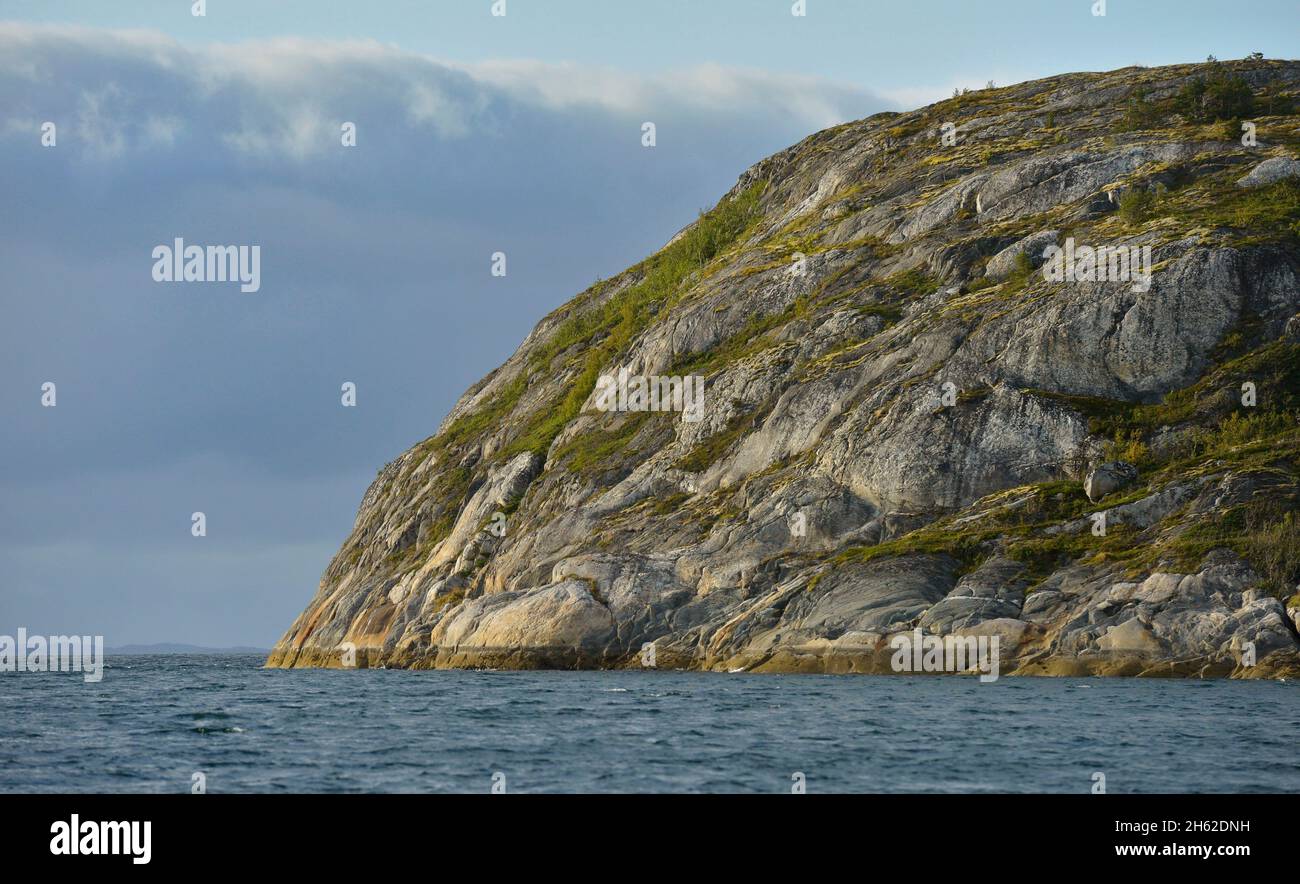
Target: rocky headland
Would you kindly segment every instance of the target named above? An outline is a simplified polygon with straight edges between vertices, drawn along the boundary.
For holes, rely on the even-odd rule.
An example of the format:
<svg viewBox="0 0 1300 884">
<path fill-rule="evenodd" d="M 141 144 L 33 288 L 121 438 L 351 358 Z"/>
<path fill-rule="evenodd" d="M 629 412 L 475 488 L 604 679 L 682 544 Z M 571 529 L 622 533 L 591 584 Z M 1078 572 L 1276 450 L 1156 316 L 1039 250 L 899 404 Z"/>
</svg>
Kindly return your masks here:
<svg viewBox="0 0 1300 884">
<path fill-rule="evenodd" d="M 365 495 L 354 528 L 326 571 L 315 597 L 273 650 L 267 665 L 390 667 L 642 667 L 648 645 L 659 669 L 890 673 L 890 636 L 920 628 L 930 635 L 998 636 L 1003 674 L 1299 677 L 1300 263 L 1300 62 L 1253 60 L 1075 74 L 961 94 L 910 113 L 886 113 L 823 131 L 745 171 L 734 189 L 651 258 L 590 289 L 542 320 L 509 360 L 467 391 L 434 434 L 384 467 Z M 698 413 L 596 407 L 621 369 L 625 377 L 703 378 Z"/>
</svg>

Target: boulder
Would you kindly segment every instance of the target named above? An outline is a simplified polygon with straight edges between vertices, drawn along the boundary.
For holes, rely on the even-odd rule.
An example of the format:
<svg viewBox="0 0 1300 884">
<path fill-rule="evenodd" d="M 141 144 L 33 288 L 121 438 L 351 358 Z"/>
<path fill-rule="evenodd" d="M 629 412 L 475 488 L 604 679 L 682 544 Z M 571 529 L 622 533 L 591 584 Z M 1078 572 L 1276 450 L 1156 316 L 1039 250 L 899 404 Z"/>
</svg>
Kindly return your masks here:
<svg viewBox="0 0 1300 884">
<path fill-rule="evenodd" d="M 1091 470 L 1085 478 L 1084 490 L 1091 501 L 1096 502 L 1113 492 L 1129 485 L 1136 481 L 1138 474 L 1136 467 L 1124 461 L 1115 461 L 1102 464 Z"/>
<path fill-rule="evenodd" d="M 1255 188 L 1265 186 L 1289 178 L 1300 177 L 1300 161 L 1289 157 L 1274 157 L 1260 163 L 1245 176 L 1237 181 L 1237 186 L 1244 188 Z"/>
<path fill-rule="evenodd" d="M 1161 644 L 1151 631 L 1136 618 L 1132 618 L 1119 625 L 1109 627 L 1106 633 L 1097 640 L 1097 646 L 1103 650 L 1115 652 L 1125 652 L 1143 654 L 1157 654 L 1161 649 Z"/>
</svg>

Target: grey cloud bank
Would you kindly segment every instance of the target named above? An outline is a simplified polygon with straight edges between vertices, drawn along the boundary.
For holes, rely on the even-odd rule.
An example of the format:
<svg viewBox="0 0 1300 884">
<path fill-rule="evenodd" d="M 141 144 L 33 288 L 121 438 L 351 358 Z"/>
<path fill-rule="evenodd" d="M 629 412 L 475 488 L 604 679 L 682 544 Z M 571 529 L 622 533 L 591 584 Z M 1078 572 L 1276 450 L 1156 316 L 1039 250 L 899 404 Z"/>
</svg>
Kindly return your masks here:
<svg viewBox="0 0 1300 884">
<path fill-rule="evenodd" d="M 10 210 L 0 215 L 0 366 L 8 380 L 0 391 L 8 431 L 0 442 L 0 622 L 47 633 L 102 633 L 109 644 L 158 641 L 268 645 L 310 595 L 375 469 L 433 430 L 460 392 L 509 355 L 539 317 L 591 283 L 657 248 L 755 160 L 821 127 L 881 110 L 888 103 L 871 93 L 825 82 L 707 66 L 648 77 L 527 60 L 454 67 L 386 45 L 290 40 L 194 48 L 156 34 L 0 23 L 0 173 Z M 180 237 L 187 243 L 260 245 L 260 291 L 244 294 L 238 285 L 154 283 L 154 247 Z M 492 277 L 488 259 L 497 250 L 509 254 L 509 276 Z M 341 408 L 338 389 L 345 380 L 357 384 L 357 408 Z M 640 147 L 640 124 L 657 123 L 658 147 Z M 208 537 L 189 535 L 194 510 L 208 515 Z M 41 384 L 57 383 L 57 407 L 41 408 Z M 339 143 L 342 123 L 356 123 L 356 148 Z M 56 123 L 57 146 L 41 146 L 41 124 Z"/>
</svg>

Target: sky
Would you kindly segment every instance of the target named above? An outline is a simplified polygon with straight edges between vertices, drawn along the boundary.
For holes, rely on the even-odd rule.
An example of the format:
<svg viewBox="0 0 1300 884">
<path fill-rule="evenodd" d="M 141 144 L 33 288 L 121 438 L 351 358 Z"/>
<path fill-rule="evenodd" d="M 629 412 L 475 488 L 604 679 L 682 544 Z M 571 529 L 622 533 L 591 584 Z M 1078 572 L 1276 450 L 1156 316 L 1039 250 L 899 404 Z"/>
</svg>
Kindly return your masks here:
<svg viewBox="0 0 1300 884">
<path fill-rule="evenodd" d="M 108 645 L 162 642 L 270 647 L 310 598 L 328 561 L 350 529 L 363 492 L 381 466 L 432 432 L 462 391 L 507 358 L 543 314 L 655 250 L 731 186 L 748 165 L 822 128 L 884 110 L 907 109 L 992 80 L 1002 85 L 1057 73 L 1246 56 L 1296 57 L 1297 2 L 1109 0 L 1105 16 L 1092 15 L 1093 0 L 893 2 L 806 0 L 806 16 L 792 16 L 790 0 L 506 0 L 506 16 L 491 15 L 492 0 L 334 2 L 210 0 L 200 18 L 189 1 L 0 0 L 0 622 L 0 634 L 103 634 Z M 153 248 L 178 238 L 195 245 L 258 245 L 262 287 L 248 294 L 229 282 L 155 282 Z M 506 253 L 506 277 L 491 275 L 491 255 Z M 655 122 L 656 146 L 642 147 L 642 123 Z M 341 405 L 343 383 L 356 384 L 356 407 Z M 356 147 L 342 146 L 342 124 L 355 123 Z M 206 536 L 192 536 L 192 513 L 205 513 Z M 55 383 L 55 406 L 41 404 L 45 383 Z M 44 123 L 54 123 L 54 145 L 42 144 Z"/>
</svg>

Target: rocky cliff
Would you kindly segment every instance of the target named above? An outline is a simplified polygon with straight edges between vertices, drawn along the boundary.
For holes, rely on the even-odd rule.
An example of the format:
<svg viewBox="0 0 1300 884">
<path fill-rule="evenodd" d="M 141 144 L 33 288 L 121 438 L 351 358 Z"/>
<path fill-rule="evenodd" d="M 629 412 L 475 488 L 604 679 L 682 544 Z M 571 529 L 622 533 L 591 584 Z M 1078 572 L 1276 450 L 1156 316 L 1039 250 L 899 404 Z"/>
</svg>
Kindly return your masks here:
<svg viewBox="0 0 1300 884">
<path fill-rule="evenodd" d="M 1072 75 L 966 93 L 910 113 L 888 113 L 821 132 L 747 170 L 731 192 L 655 255 L 546 316 L 508 361 L 465 393 L 434 435 L 383 468 L 363 499 L 354 529 L 326 571 L 316 596 L 270 655 L 276 667 L 358 665 L 419 667 L 641 667 L 649 643 L 659 668 L 890 672 L 890 636 L 920 628 L 933 635 L 998 636 L 1003 673 L 1300 676 L 1295 620 L 1300 562 L 1297 474 L 1300 464 L 1300 176 L 1300 63 L 1256 60 Z M 702 395 L 648 411 L 626 392 L 642 378 L 702 377 Z"/>
</svg>

